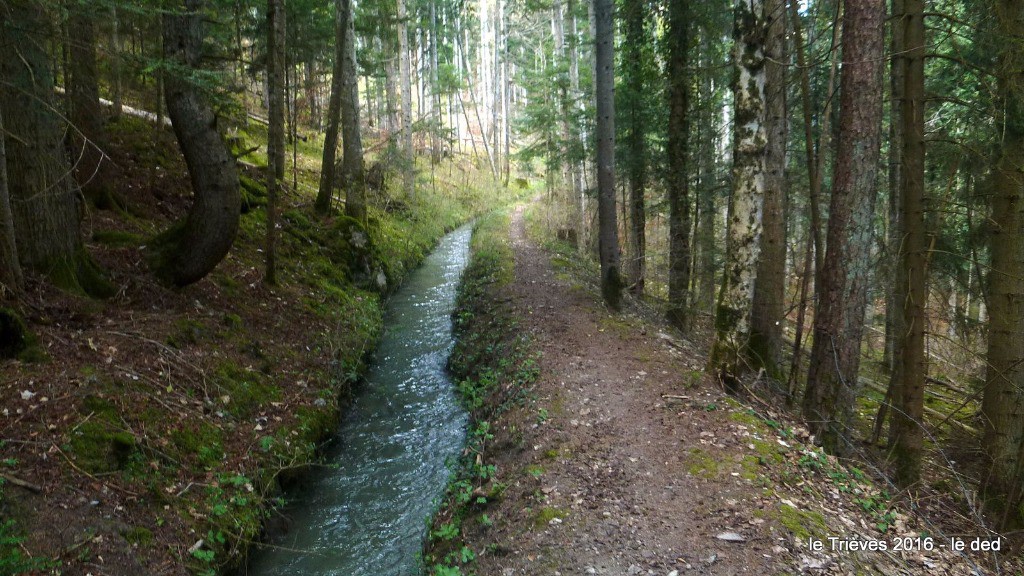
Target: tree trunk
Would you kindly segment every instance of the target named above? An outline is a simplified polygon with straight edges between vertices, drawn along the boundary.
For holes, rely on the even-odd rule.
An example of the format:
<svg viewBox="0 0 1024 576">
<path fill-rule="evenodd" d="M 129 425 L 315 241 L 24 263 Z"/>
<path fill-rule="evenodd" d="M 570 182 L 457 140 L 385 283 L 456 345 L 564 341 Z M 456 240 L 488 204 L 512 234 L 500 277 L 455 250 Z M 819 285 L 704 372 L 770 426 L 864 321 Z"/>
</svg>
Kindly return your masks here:
<svg viewBox="0 0 1024 576">
<path fill-rule="evenodd" d="M 265 254 L 265 271 L 264 282 L 271 285 L 276 284 L 276 251 L 278 191 L 280 187 L 279 175 L 276 168 L 284 165 L 285 147 L 284 124 L 285 107 L 284 98 L 285 41 L 286 29 L 284 0 L 268 0 L 267 7 L 267 69 L 268 79 L 267 84 L 269 94 L 267 164 L 266 174 L 267 196 L 266 212 L 267 222 Z"/>
<path fill-rule="evenodd" d="M 896 318 L 895 347 L 900 351 L 892 356 L 901 364 L 893 373 L 893 398 L 896 408 L 892 415 L 893 460 L 896 466 L 896 482 L 903 487 L 916 483 L 920 477 L 924 439 L 923 419 L 925 378 L 927 371 L 925 351 L 925 306 L 927 301 L 926 266 L 927 255 L 924 218 L 925 198 L 925 128 L 924 124 L 925 88 L 925 33 L 923 0 L 904 0 L 904 13 L 895 15 L 894 27 L 901 27 L 903 44 L 899 53 L 904 60 L 903 91 L 904 99 L 900 107 L 900 116 L 892 118 L 901 124 L 900 178 L 901 214 L 899 220 L 899 271 L 896 276 L 895 289 Z"/>
<path fill-rule="evenodd" d="M 335 59 L 332 71 L 332 80 L 327 115 L 327 127 L 325 136 L 318 194 L 314 206 L 318 214 L 325 215 L 330 211 L 335 187 L 335 170 L 342 102 L 342 93 L 344 89 L 344 68 L 345 54 L 344 47 L 347 28 L 345 21 L 346 7 L 346 0 L 335 0 Z M 392 117 L 392 107 L 393 101 L 389 89 L 388 108 L 388 118 Z"/>
<path fill-rule="evenodd" d="M 0 300 L 6 300 L 9 295 L 20 295 L 23 288 L 23 277 L 18 256 L 9 193 L 6 163 L 6 157 L 3 118 L 0 109 Z"/>
<path fill-rule="evenodd" d="M 45 48 L 47 39 L 52 32 L 46 2 L 20 1 L 0 2 L 4 17 L 0 22 L 0 110 L 18 112 L 5 114 L 5 130 L 0 132 L 5 138 L 6 182 L 18 260 L 21 266 L 45 274 L 58 287 L 98 296 L 110 295 L 112 289 L 85 253 L 80 236 L 79 189 L 72 176 L 63 140 L 66 125 L 55 111 L 54 84 Z"/>
<path fill-rule="evenodd" d="M 629 225 L 628 242 L 629 250 L 627 274 L 633 293 L 643 294 L 645 279 L 646 217 L 645 200 L 647 181 L 647 129 L 645 121 L 646 101 L 644 47 L 647 43 L 644 7 L 644 0 L 630 0 L 625 4 L 626 32 L 625 44 L 626 80 L 628 85 L 629 151 Z M 682 177 L 686 178 L 686 173 L 682 172 Z"/>
<path fill-rule="evenodd" d="M 317 83 L 317 78 L 316 61 L 312 60 L 308 60 L 304 65 L 304 86 L 309 114 L 309 122 L 312 127 L 319 128 L 321 124 L 320 104 L 316 87 Z"/>
<path fill-rule="evenodd" d="M 669 206 L 669 272 L 668 281 L 669 301 L 667 317 L 671 323 L 681 329 L 685 329 L 688 323 L 688 304 L 691 250 L 689 231 L 691 225 L 688 170 L 691 85 L 688 71 L 690 44 L 690 4 L 688 0 L 670 0 L 668 19 L 668 62 L 667 66 L 668 100 L 668 164 L 667 191 Z"/>
<path fill-rule="evenodd" d="M 748 368 L 751 305 L 759 255 L 764 191 L 766 139 L 765 126 L 765 65 L 764 46 L 766 30 L 762 0 L 737 0 L 734 6 L 734 60 L 738 75 L 734 89 L 735 113 L 733 139 L 733 186 L 729 202 L 725 273 L 715 313 L 716 338 L 711 352 L 710 367 L 728 390 L 738 391 L 740 377 Z"/>
<path fill-rule="evenodd" d="M 1024 284 L 1019 280 L 1024 274 L 1024 126 L 1024 74 L 1019 64 L 1024 56 L 1024 47 L 1019 40 L 1024 26 L 1024 3 L 1020 0 L 1000 0 L 995 7 L 1000 51 L 997 67 L 998 104 L 995 125 L 1000 129 L 1001 155 L 995 170 L 992 197 L 991 273 L 989 277 L 989 323 L 986 379 L 982 409 L 984 426 L 983 449 L 987 460 L 980 491 L 985 511 L 1000 530 L 1018 530 L 1024 526 L 1024 468 L 1021 461 L 1024 448 Z"/>
<path fill-rule="evenodd" d="M 240 199 L 235 161 L 217 130 L 217 118 L 200 90 L 184 74 L 167 72 L 165 79 L 165 94 L 168 113 L 188 168 L 194 195 L 194 201 L 186 220 L 163 234 L 159 242 L 158 275 L 177 286 L 184 286 L 198 281 L 211 271 L 226 256 L 232 245 L 239 225 Z M 164 57 L 176 67 L 196 68 L 200 65 L 203 39 L 203 0 L 185 0 L 176 13 L 164 15 Z"/>
<path fill-rule="evenodd" d="M 112 16 L 110 46 L 108 50 L 111 70 L 111 85 L 113 105 L 112 108 L 112 113 L 115 118 L 119 118 L 123 111 L 121 60 L 120 21 L 116 5 L 111 8 Z"/>
<path fill-rule="evenodd" d="M 581 134 L 576 130 L 570 130 L 570 154 L 567 159 L 570 164 L 570 169 L 574 202 L 574 218 L 577 231 L 577 250 L 582 254 L 586 251 L 588 228 L 586 221 L 587 214 L 585 187 L 582 181 L 584 169 L 579 159 L 579 150 L 583 147 Z M 576 5 L 575 0 L 567 0 L 566 6 L 569 20 L 569 29 L 567 46 L 569 58 L 569 99 L 572 104 L 571 111 L 578 116 L 582 111 L 582 105 L 580 101 L 579 56 L 579 36 L 576 15 Z"/>
<path fill-rule="evenodd" d="M 73 125 L 71 142 L 74 161 L 73 167 L 75 178 L 87 199 L 97 208 L 110 208 L 114 205 L 106 180 L 103 149 L 103 113 L 100 103 L 96 51 L 95 15 L 92 7 L 80 2 L 69 7 L 68 24 L 74 35 L 69 50 L 70 75 L 68 87 L 71 106 L 70 119 Z"/>
<path fill-rule="evenodd" d="M 412 105 L 411 82 L 411 68 L 408 41 L 408 27 L 406 5 L 405 0 L 397 0 L 398 39 L 401 97 L 401 142 L 400 147 L 403 156 L 402 163 L 403 188 L 407 197 L 411 199 L 415 197 L 415 159 L 413 151 L 412 132 Z"/>
<path fill-rule="evenodd" d="M 816 288 L 819 284 L 817 278 L 823 267 L 824 242 L 821 236 L 820 198 L 822 193 L 825 159 L 831 147 L 831 110 L 838 65 L 837 50 L 841 28 L 840 23 L 841 3 L 837 3 L 836 13 L 833 21 L 832 46 L 830 52 L 831 63 L 826 94 L 826 103 L 820 117 L 820 125 L 817 151 L 813 134 L 814 121 L 811 100 L 810 77 L 802 31 L 798 0 L 790 0 L 790 13 L 793 25 L 795 49 L 800 76 L 800 92 L 805 131 L 804 141 L 809 175 L 808 202 L 809 221 L 807 259 L 813 261 L 813 267 L 805 265 L 805 277 L 802 282 L 788 389 L 792 403 L 802 362 L 804 327 L 808 298 L 808 283 L 813 279 Z"/>
<path fill-rule="evenodd" d="M 386 116 L 387 121 L 386 125 L 386 129 L 389 139 L 393 139 L 395 131 L 399 130 L 400 125 L 399 118 L 399 97 L 396 82 L 396 73 L 395 58 L 397 57 L 392 51 L 394 47 L 389 41 L 385 65 L 385 84 Z"/>
<path fill-rule="evenodd" d="M 859 387 L 857 380 L 867 292 L 870 281 L 870 253 L 879 160 L 883 86 L 882 82 L 884 6 L 882 0 L 847 0 L 843 20 L 843 40 L 839 140 L 833 178 L 825 262 L 820 276 L 819 305 L 814 324 L 814 336 L 802 414 L 826 451 L 842 454 L 846 451 L 854 401 Z"/>
<path fill-rule="evenodd" d="M 596 29 L 595 39 L 596 87 L 596 119 L 599 228 L 599 249 L 601 268 L 601 286 L 604 299 L 612 309 L 619 309 L 621 302 L 621 287 L 615 189 L 614 61 L 614 5 L 612 0 L 593 0 Z"/>
<path fill-rule="evenodd" d="M 366 217 L 364 169 L 360 125 L 357 67 L 355 45 L 354 12 L 352 0 L 344 0 L 346 34 L 343 39 L 342 96 L 343 163 L 342 170 L 342 180 L 346 195 L 346 214 L 365 225 Z"/>
<path fill-rule="evenodd" d="M 788 136 L 786 63 L 788 59 L 785 47 L 786 23 L 786 0 L 765 0 L 765 15 L 767 30 L 765 49 L 766 147 L 764 201 L 762 222 L 763 226 L 752 306 L 751 321 L 750 358 L 755 368 L 764 368 L 767 375 L 776 380 L 782 379 L 782 356 L 786 267 L 786 216 L 784 210 L 786 203 L 786 149 Z"/>
<path fill-rule="evenodd" d="M 896 296 L 897 273 L 900 236 L 900 210 L 901 156 L 903 152 L 903 127 L 899 119 L 903 117 L 903 107 L 907 59 L 903 56 L 905 27 L 901 22 L 906 12 L 904 0 L 891 0 L 891 17 L 893 24 L 891 29 L 890 104 L 888 185 L 889 189 L 888 216 L 889 216 L 886 254 L 890 277 L 885 289 L 886 303 L 885 337 L 883 356 L 883 363 L 891 374 L 898 368 L 895 353 L 897 334 L 900 329 L 896 324 L 899 315 L 896 310 L 900 306 Z"/>
<path fill-rule="evenodd" d="M 716 87 L 712 74 L 702 74 L 699 95 L 708 102 L 699 101 L 694 109 L 698 117 L 697 143 L 698 187 L 696 192 L 697 216 L 697 233 L 693 242 L 697 265 L 693 273 L 697 275 L 696 283 L 698 288 L 694 309 L 703 312 L 713 312 L 715 300 L 716 276 L 718 269 L 716 261 L 717 253 L 715 232 L 717 215 L 715 207 L 719 180 L 716 160 L 720 138 L 721 116 L 710 102 L 714 97 Z M 711 42 L 706 33 L 700 42 L 701 55 L 699 65 L 711 69 L 714 58 L 710 55 Z M 689 207 L 689 201 L 684 206 Z M 685 290 L 686 278 L 683 285 Z"/>
</svg>

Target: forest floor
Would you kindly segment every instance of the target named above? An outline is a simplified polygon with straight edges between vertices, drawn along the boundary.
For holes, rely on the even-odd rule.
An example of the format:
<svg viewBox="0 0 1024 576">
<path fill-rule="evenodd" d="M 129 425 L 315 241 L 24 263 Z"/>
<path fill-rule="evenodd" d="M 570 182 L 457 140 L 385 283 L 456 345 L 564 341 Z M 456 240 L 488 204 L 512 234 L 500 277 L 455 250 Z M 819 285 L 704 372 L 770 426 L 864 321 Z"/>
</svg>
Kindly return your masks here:
<svg viewBox="0 0 1024 576">
<path fill-rule="evenodd" d="M 261 171 L 250 166 L 264 160 L 262 151 L 250 154 L 241 169 L 243 204 L 239 233 L 230 254 L 207 278 L 177 290 L 158 283 L 148 265 L 150 240 L 187 212 L 192 198 L 188 175 L 172 131 L 129 116 L 108 123 L 111 191 L 124 203 L 120 209 L 87 209 L 83 225 L 86 250 L 118 290 L 112 298 L 99 300 L 57 289 L 40 276 L 31 276 L 24 298 L 10 305 L 31 333 L 31 345 L 16 358 L 0 360 L 0 576 L 16 573 L 111 576 L 214 574 L 227 572 L 244 561 L 246 548 L 274 520 L 282 485 L 317 461 L 319 443 L 336 429 L 341 407 L 383 328 L 382 294 L 399 283 L 444 233 L 498 202 L 498 192 L 476 184 L 472 166 L 436 166 L 436 188 L 426 181 L 416 202 L 397 200 L 386 189 L 369 192 L 370 227 L 364 232 L 336 213 L 325 219 L 313 213 L 311 191 L 317 190 L 320 145 L 315 134 L 298 146 L 298 191 L 288 186 L 279 202 L 278 285 L 264 283 L 265 197 Z M 238 127 L 239 151 L 265 147 L 265 127 Z M 370 250 L 375 268 L 359 280 L 361 263 L 352 256 Z"/>
<path fill-rule="evenodd" d="M 488 486 L 500 485 L 499 496 L 461 518 L 462 553 L 444 557 L 464 572 L 483 575 L 656 574 L 983 574 L 1008 569 L 1005 540 L 1002 553 L 971 551 L 973 539 L 989 542 L 991 537 L 966 518 L 928 516 L 929 502 L 916 502 L 915 514 L 856 467 L 842 464 L 813 447 L 806 430 L 762 403 L 742 403 L 730 397 L 704 373 L 707 335 L 692 334 L 683 339 L 633 300 L 620 315 L 603 306 L 597 288 L 575 269 L 581 260 L 567 244 L 542 246 L 529 235 L 521 205 L 511 218 L 510 241 L 515 262 L 514 277 L 487 297 L 510 306 L 521 332 L 530 335 L 539 357 L 539 377 L 528 392 L 529 401 L 503 412 L 489 424 L 492 435 L 481 461 L 496 466 L 497 474 Z M 843 547 L 886 546 L 880 551 L 842 551 Z M 965 543 L 966 551 L 954 551 L 954 539 Z M 821 542 L 820 550 L 811 550 L 811 540 Z"/>
</svg>

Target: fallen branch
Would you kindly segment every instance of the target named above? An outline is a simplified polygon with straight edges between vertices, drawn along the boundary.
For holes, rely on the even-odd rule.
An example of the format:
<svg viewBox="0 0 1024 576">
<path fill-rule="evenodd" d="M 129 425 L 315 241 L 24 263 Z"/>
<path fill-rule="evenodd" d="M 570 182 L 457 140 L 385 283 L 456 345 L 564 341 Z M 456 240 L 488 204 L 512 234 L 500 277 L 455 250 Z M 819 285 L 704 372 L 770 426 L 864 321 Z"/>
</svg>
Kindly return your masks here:
<svg viewBox="0 0 1024 576">
<path fill-rule="evenodd" d="M 5 473 L 0 473 L 0 479 L 2 479 L 8 483 L 20 487 L 37 494 L 43 491 L 42 487 L 40 486 L 10 475 Z"/>
</svg>

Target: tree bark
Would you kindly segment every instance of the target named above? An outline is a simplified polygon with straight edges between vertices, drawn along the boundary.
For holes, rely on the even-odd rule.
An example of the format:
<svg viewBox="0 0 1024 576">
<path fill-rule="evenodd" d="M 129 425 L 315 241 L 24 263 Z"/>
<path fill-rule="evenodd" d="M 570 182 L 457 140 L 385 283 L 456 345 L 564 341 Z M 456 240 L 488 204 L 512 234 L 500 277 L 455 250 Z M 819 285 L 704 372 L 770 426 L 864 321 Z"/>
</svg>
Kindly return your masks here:
<svg viewBox="0 0 1024 576">
<path fill-rule="evenodd" d="M 925 307 L 927 300 L 927 253 L 924 215 L 925 197 L 925 32 L 923 0 L 903 0 L 904 13 L 894 15 L 894 27 L 900 27 L 903 44 L 899 53 L 904 61 L 903 72 L 903 97 L 899 116 L 892 119 L 900 122 L 902 135 L 899 163 L 900 167 L 899 270 L 896 276 L 895 289 L 895 347 L 899 352 L 893 356 L 901 365 L 892 373 L 895 407 L 891 420 L 896 483 L 905 488 L 915 483 L 920 479 L 924 443 L 923 419 L 925 382 L 927 371 L 925 349 Z"/>
<path fill-rule="evenodd" d="M 111 85 L 113 105 L 112 112 L 114 118 L 119 118 L 123 111 L 121 60 L 120 19 L 116 5 L 111 8 L 112 15 L 110 47 L 108 47 L 111 72 Z"/>
<path fill-rule="evenodd" d="M 327 127 L 325 136 L 318 194 L 314 206 L 318 214 L 325 215 L 330 211 L 335 187 L 335 169 L 344 85 L 345 38 L 347 34 L 345 0 L 334 0 L 335 30 L 335 59 L 332 71 L 332 80 L 327 115 Z M 388 119 L 392 117 L 392 98 L 389 89 L 388 108 Z"/>
<path fill-rule="evenodd" d="M 605 301 L 613 310 L 620 308 L 622 282 L 620 276 L 619 251 L 615 191 L 614 57 L 614 5 L 612 0 L 593 0 L 596 29 L 595 40 L 596 44 L 595 51 L 596 74 L 595 78 L 597 118 L 596 123 L 599 227 L 599 251 L 601 267 L 601 289 Z"/>
<path fill-rule="evenodd" d="M 1020 0 L 1000 0 L 995 6 L 1000 52 L 997 65 L 997 109 L 995 125 L 1000 129 L 1001 155 L 995 168 L 992 204 L 991 268 L 988 303 L 989 322 L 986 378 L 982 408 L 984 427 L 983 450 L 987 459 L 980 490 L 985 511 L 1000 530 L 1017 530 L 1024 527 L 1024 468 L 1022 462 L 1024 447 L 1024 284 L 1019 280 L 1024 274 L 1024 132 L 1024 70 L 1019 66 L 1024 54 L 1024 3 Z"/>
<path fill-rule="evenodd" d="M 9 193 L 6 163 L 6 154 L 2 110 L 0 110 L 0 300 L 6 300 L 9 295 L 19 296 L 23 288 L 23 276 L 18 256 Z"/>
<path fill-rule="evenodd" d="M 696 233 L 691 250 L 696 252 L 695 259 L 697 263 L 693 272 L 696 276 L 697 295 L 693 300 L 695 310 L 711 313 L 715 305 L 716 275 L 718 270 L 715 228 L 717 218 L 716 203 L 717 189 L 720 180 L 716 161 L 721 130 L 721 118 L 712 102 L 716 93 L 716 84 L 712 74 L 702 74 L 698 102 L 694 109 L 698 119 L 696 154 L 698 185 L 696 192 L 697 216 Z M 711 54 L 711 39 L 704 33 L 700 43 L 700 66 L 710 69 L 715 59 Z M 684 278 L 682 286 L 684 290 L 690 278 Z M 670 130 L 670 137 L 677 129 Z M 684 206 L 689 207 L 689 201 Z"/>
<path fill-rule="evenodd" d="M 805 133 L 804 141 L 809 175 L 808 202 L 809 224 L 807 250 L 805 261 L 813 266 L 805 265 L 796 325 L 789 382 L 790 402 L 793 402 L 802 361 L 804 329 L 810 281 L 814 280 L 815 288 L 819 285 L 817 278 L 823 267 L 824 242 L 821 236 L 822 232 L 820 209 L 820 198 L 822 193 L 825 159 L 831 147 L 831 111 L 838 64 L 837 52 L 841 29 L 840 18 L 842 4 L 837 2 L 836 14 L 833 20 L 833 30 L 830 57 L 831 62 L 826 94 L 826 103 L 820 117 L 820 126 L 817 150 L 813 133 L 814 122 L 811 101 L 810 78 L 802 29 L 798 0 L 790 0 L 790 13 L 793 26 L 797 66 L 800 71 L 800 91 Z"/>
<path fill-rule="evenodd" d="M 782 356 L 786 267 L 786 161 L 786 149 L 788 136 L 786 63 L 788 59 L 785 48 L 786 22 L 786 0 L 765 0 L 765 15 L 767 30 L 765 49 L 766 146 L 764 199 L 762 223 L 763 227 L 753 298 L 751 320 L 750 358 L 755 368 L 763 368 L 769 377 L 778 380 L 782 378 Z"/>
<path fill-rule="evenodd" d="M 408 199 L 415 198 L 415 159 L 413 151 L 412 132 L 412 104 L 411 81 L 411 67 L 408 40 L 408 18 L 405 0 L 397 0 L 397 24 L 400 77 L 401 105 L 401 134 L 402 166 L 403 188 Z"/>
<path fill-rule="evenodd" d="M 643 0 L 630 0 L 625 3 L 626 34 L 625 43 L 626 81 L 628 85 L 629 151 L 629 231 L 627 244 L 629 248 L 627 274 L 632 292 L 643 295 L 646 273 L 646 210 L 645 201 L 647 182 L 647 129 L 645 120 L 646 94 L 644 47 L 647 43 L 644 6 Z"/>
<path fill-rule="evenodd" d="M 265 249 L 265 269 L 264 282 L 270 285 L 276 284 L 277 205 L 280 182 L 277 167 L 284 165 L 285 147 L 284 125 L 285 121 L 285 42 L 286 28 L 284 0 L 268 0 L 267 7 L 267 85 L 269 94 L 267 164 L 266 174 L 267 196 L 266 213 L 267 223 Z"/>
<path fill-rule="evenodd" d="M 688 322 L 691 247 L 689 234 L 691 225 L 688 168 L 690 125 L 691 80 L 688 70 L 690 58 L 690 2 L 686 0 L 670 0 L 668 19 L 668 62 L 667 66 L 668 102 L 668 143 L 667 147 L 668 163 L 667 192 L 669 204 L 669 271 L 668 282 L 669 300 L 667 319 L 678 328 L 686 329 Z"/>
<path fill-rule="evenodd" d="M 765 65 L 764 46 L 766 30 L 762 0 L 737 0 L 734 6 L 734 60 L 737 71 L 737 79 L 733 89 L 735 114 L 733 137 L 733 185 L 729 202 L 725 273 L 715 313 L 716 335 L 710 358 L 710 368 L 729 391 L 738 391 L 740 377 L 749 370 L 750 314 L 760 246 L 764 191 L 766 139 L 765 126 Z"/>
<path fill-rule="evenodd" d="M 343 161 L 342 172 L 342 181 L 346 194 L 346 214 L 365 225 L 366 217 L 364 166 L 360 127 L 357 67 L 355 45 L 354 12 L 352 0 L 344 0 L 346 32 L 343 39 L 342 98 Z"/>
<path fill-rule="evenodd" d="M 201 92 L 186 76 L 185 69 L 198 67 L 202 57 L 204 2 L 200 0 L 186 0 L 176 6 L 178 12 L 164 15 L 164 56 L 171 67 L 165 78 L 165 94 L 168 113 L 188 168 L 194 195 L 194 202 L 185 221 L 163 234 L 158 244 L 159 256 L 156 265 L 158 275 L 172 284 L 183 286 L 196 282 L 212 271 L 227 254 L 233 243 L 239 223 L 240 199 L 235 159 L 230 154 L 217 128 L 217 117 Z"/>
<path fill-rule="evenodd" d="M 54 87 L 46 46 L 52 31 L 46 2 L 18 0 L 0 2 L 0 58 L 0 110 L 19 112 L 5 114 L 5 130 L 0 133 L 5 139 L 6 181 L 18 261 L 25 268 L 47 275 L 53 284 L 66 289 L 101 296 L 110 295 L 111 287 L 98 271 L 85 252 L 80 237 L 80 190 L 73 179 L 63 140 L 66 125 L 55 112 Z"/>
<path fill-rule="evenodd" d="M 69 6 L 68 24 L 74 36 L 69 49 L 70 76 L 68 84 L 69 100 L 71 104 L 70 119 L 73 125 L 72 152 L 75 178 L 87 199 L 98 208 L 110 208 L 114 205 L 105 177 L 103 146 L 103 111 L 100 105 L 96 50 L 96 33 L 94 8 L 83 2 Z"/>
<path fill-rule="evenodd" d="M 870 253 L 879 160 L 883 86 L 882 82 L 884 6 L 882 0 L 847 0 L 843 20 L 843 39 L 839 139 L 833 178 L 825 262 L 820 276 L 819 305 L 814 324 L 814 336 L 802 414 L 827 452 L 845 454 L 849 441 L 847 437 L 855 398 L 859 387 L 857 378 L 867 293 L 870 277 Z"/>
</svg>

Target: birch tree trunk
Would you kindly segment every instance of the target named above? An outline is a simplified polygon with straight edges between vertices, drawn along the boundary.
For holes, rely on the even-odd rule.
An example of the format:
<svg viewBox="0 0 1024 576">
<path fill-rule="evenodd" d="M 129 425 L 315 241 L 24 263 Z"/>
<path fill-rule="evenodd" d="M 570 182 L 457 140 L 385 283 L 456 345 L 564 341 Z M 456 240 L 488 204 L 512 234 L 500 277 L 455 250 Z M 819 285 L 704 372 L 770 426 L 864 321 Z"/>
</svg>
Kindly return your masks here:
<svg viewBox="0 0 1024 576">
<path fill-rule="evenodd" d="M 880 148 L 883 85 L 882 81 L 884 5 L 882 0 L 847 0 L 843 17 L 843 43 L 840 88 L 840 119 L 838 148 L 834 169 L 825 261 L 820 275 L 819 304 L 814 324 L 814 336 L 803 406 L 803 415 L 822 446 L 830 453 L 842 454 L 847 451 L 849 426 L 857 392 L 860 349 L 870 272 L 871 245 Z"/>
<path fill-rule="evenodd" d="M 614 58 L 614 26 L 613 15 L 614 5 L 612 0 L 593 0 L 596 30 L 595 39 L 596 91 L 597 119 L 596 123 L 599 233 L 599 251 L 601 267 L 601 284 L 604 300 L 613 309 L 620 308 L 622 282 L 620 277 L 619 252 L 615 191 Z"/>
<path fill-rule="evenodd" d="M 401 101 L 401 146 L 403 157 L 403 188 L 409 200 L 415 197 L 415 158 L 413 153 L 412 132 L 412 104 L 411 81 L 411 67 L 408 40 L 407 20 L 408 18 L 405 0 L 397 0 L 398 37 Z"/>
<path fill-rule="evenodd" d="M 1001 530 L 1015 530 L 1024 527 L 1024 469 L 1021 464 L 1024 447 L 1024 284 L 1020 281 L 1024 273 L 1024 132 L 1024 73 L 1020 66 L 1024 53 L 1021 34 L 1024 29 L 1024 3 L 1020 0 L 1000 0 L 996 5 L 997 33 L 1001 46 L 997 67 L 998 104 L 996 124 L 1001 130 L 1001 156 L 996 167 L 992 201 L 991 272 L 989 276 L 989 319 L 986 379 L 982 409 L 984 426 L 983 449 L 987 460 L 981 483 L 981 495 L 985 511 Z"/>
<path fill-rule="evenodd" d="M 739 379 L 748 369 L 751 307 L 759 253 L 765 180 L 765 154 L 766 150 L 764 45 L 766 30 L 762 0 L 737 0 L 734 6 L 734 59 L 738 78 L 734 87 L 733 184 L 729 202 L 724 281 L 721 288 L 715 314 L 716 334 L 710 357 L 710 368 L 729 391 L 739 390 Z"/>
</svg>

